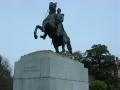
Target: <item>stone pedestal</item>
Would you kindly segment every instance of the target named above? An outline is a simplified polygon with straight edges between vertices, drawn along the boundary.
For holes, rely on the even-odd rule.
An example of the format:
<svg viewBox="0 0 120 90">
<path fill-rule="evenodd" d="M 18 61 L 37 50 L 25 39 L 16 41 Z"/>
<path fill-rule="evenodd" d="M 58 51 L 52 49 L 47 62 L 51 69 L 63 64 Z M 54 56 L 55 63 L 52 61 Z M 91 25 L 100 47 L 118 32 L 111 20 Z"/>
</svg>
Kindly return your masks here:
<svg viewBox="0 0 120 90">
<path fill-rule="evenodd" d="M 39 51 L 37 52 L 32 53 L 22 56 L 21 59 L 17 62 L 15 64 L 14 81 L 14 89 L 12 90 L 88 90 L 88 71 L 85 67 L 84 69 L 84 65 L 76 61 L 52 52 L 50 51 Z"/>
</svg>

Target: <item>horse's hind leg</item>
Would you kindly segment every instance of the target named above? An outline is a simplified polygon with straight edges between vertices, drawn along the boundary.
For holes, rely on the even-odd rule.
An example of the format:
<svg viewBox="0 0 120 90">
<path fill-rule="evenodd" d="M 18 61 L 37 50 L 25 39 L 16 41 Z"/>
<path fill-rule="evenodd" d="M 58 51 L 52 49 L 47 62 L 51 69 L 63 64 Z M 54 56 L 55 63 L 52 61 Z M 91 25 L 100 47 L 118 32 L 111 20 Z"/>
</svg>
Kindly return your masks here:
<svg viewBox="0 0 120 90">
<path fill-rule="evenodd" d="M 59 53 L 58 46 L 54 46 L 54 47 L 56 51 L 56 53 Z"/>
<path fill-rule="evenodd" d="M 53 45 L 56 51 L 56 53 L 59 53 L 59 51 L 58 47 L 52 39 L 52 41 Z"/>
<path fill-rule="evenodd" d="M 72 49 L 70 41 L 70 39 L 67 43 L 67 47 L 70 53 L 72 54 Z"/>
<path fill-rule="evenodd" d="M 62 53 L 66 52 L 65 51 L 65 44 L 63 44 L 62 47 Z"/>
</svg>

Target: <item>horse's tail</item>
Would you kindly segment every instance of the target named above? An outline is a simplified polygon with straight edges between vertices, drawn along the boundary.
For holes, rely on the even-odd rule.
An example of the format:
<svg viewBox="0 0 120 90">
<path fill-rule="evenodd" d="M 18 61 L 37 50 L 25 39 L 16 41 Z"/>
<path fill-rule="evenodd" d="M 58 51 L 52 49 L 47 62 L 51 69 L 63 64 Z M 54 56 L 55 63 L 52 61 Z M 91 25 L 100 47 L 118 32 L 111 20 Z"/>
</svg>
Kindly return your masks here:
<svg viewBox="0 0 120 90">
<path fill-rule="evenodd" d="M 72 49 L 70 40 L 68 40 L 67 45 L 67 47 L 70 53 L 72 54 Z"/>
</svg>

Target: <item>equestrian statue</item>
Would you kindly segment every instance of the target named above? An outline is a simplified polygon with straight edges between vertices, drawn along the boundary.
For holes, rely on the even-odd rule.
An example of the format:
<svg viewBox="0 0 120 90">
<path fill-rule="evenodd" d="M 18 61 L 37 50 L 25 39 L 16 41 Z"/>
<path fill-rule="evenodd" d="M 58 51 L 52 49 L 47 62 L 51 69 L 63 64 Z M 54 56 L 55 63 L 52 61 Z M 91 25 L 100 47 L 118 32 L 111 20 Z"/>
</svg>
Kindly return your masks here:
<svg viewBox="0 0 120 90">
<path fill-rule="evenodd" d="M 56 13 L 57 3 L 50 2 L 49 5 L 49 15 L 43 20 L 42 25 L 43 26 L 37 25 L 34 32 L 34 38 L 36 39 L 38 38 L 37 34 L 37 30 L 40 30 L 45 33 L 41 36 L 39 37 L 45 39 L 47 35 L 52 39 L 52 42 L 55 49 L 58 54 L 59 52 L 59 48 L 57 47 L 62 46 L 62 53 L 66 52 L 65 51 L 65 45 L 67 45 L 67 48 L 70 54 L 71 53 L 72 55 L 72 49 L 70 41 L 70 39 L 64 29 L 62 21 L 63 23 L 64 19 L 64 14 L 61 13 L 61 9 L 59 8 L 58 8 Z"/>
</svg>

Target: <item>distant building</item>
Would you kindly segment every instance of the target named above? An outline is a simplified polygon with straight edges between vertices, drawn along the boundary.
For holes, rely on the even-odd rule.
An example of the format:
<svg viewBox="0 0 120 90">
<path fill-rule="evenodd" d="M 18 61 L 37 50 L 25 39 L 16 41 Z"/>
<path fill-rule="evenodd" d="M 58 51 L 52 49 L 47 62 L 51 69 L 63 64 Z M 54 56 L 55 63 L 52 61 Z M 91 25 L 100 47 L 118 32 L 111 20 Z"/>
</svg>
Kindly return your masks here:
<svg viewBox="0 0 120 90">
<path fill-rule="evenodd" d="M 120 58 L 116 57 L 115 60 L 115 64 L 116 62 L 117 68 L 118 78 L 120 78 Z"/>
</svg>

